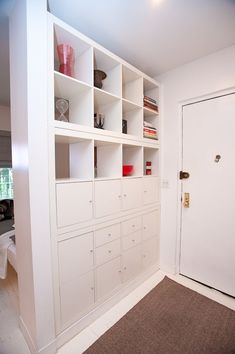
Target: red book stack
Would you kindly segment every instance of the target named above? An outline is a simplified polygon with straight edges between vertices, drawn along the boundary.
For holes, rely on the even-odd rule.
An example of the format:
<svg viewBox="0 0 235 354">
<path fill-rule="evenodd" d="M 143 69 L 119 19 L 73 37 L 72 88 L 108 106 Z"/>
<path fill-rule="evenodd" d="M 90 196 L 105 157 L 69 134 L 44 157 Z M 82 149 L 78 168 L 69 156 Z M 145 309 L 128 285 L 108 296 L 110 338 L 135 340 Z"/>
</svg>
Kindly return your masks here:
<svg viewBox="0 0 235 354">
<path fill-rule="evenodd" d="M 153 139 L 158 140 L 157 134 L 157 130 L 151 123 L 144 121 L 143 131 L 143 135 L 144 137 Z"/>
<path fill-rule="evenodd" d="M 158 106 L 156 100 L 153 99 L 147 96 L 144 96 L 143 103 L 144 103 L 144 107 L 148 108 L 148 109 L 153 111 L 154 113 L 158 113 Z"/>
</svg>

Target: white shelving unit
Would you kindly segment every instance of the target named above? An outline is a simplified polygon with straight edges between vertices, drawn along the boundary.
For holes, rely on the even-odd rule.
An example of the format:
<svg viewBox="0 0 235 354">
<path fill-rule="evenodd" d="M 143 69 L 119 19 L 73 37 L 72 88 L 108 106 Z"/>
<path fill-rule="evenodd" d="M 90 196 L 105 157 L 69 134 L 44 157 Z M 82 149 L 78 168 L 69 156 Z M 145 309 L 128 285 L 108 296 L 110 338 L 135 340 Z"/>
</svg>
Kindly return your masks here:
<svg viewBox="0 0 235 354">
<path fill-rule="evenodd" d="M 159 182 L 160 172 L 159 153 L 160 145 L 159 141 L 143 137 L 144 121 L 151 123 L 154 128 L 159 129 L 159 112 L 154 112 L 144 107 L 143 98 L 145 94 L 159 102 L 159 86 L 157 82 L 53 16 L 49 15 L 49 35 L 48 45 L 49 59 L 48 82 L 49 149 L 50 153 L 51 226 L 53 253 L 54 292 L 55 296 L 57 333 L 60 345 L 73 336 L 122 296 L 132 289 L 133 284 L 138 284 L 159 267 L 159 215 L 160 211 Z M 58 44 L 68 44 L 74 49 L 74 73 L 72 78 L 59 72 L 57 49 Z M 55 101 L 59 97 L 69 102 L 68 122 L 59 121 L 55 109 Z M 101 89 L 94 86 L 94 69 L 103 70 L 107 76 Z M 97 128 L 94 124 L 94 114 L 101 114 L 104 119 L 103 127 Z M 129 176 L 123 176 L 123 165 L 133 165 L 133 173 Z M 151 161 L 152 174 L 146 177 L 146 161 Z M 123 132 L 123 120 L 125 120 L 127 131 Z"/>
</svg>

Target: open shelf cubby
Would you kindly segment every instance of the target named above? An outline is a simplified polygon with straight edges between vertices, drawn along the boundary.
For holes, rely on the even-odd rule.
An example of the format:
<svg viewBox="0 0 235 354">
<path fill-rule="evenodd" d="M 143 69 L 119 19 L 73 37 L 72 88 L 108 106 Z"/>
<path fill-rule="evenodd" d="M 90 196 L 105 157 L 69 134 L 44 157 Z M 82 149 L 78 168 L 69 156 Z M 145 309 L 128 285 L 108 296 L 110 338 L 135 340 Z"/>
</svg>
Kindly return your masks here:
<svg viewBox="0 0 235 354">
<path fill-rule="evenodd" d="M 120 177 L 121 175 L 121 144 L 108 142 L 106 141 L 95 140 L 94 145 L 94 162 L 95 178 L 99 178 Z"/>
<path fill-rule="evenodd" d="M 142 77 L 135 72 L 124 66 L 122 66 L 122 96 L 123 98 L 140 106 L 142 106 L 143 102 L 143 81 Z"/>
<path fill-rule="evenodd" d="M 77 138 L 57 135 L 55 137 L 55 167 L 56 179 L 68 179 L 72 178 L 79 179 L 93 179 L 93 147 L 94 145 L 92 140 L 88 139 Z"/>
<path fill-rule="evenodd" d="M 121 123 L 122 125 L 121 118 L 122 110 L 121 99 L 118 98 L 99 89 L 95 88 L 94 91 L 94 113 L 103 115 L 104 119 L 104 124 L 103 129 L 106 130 L 110 131 L 121 132 Z"/>
<path fill-rule="evenodd" d="M 74 56 L 74 64 L 73 77 L 92 86 L 93 82 L 93 55 L 92 57 L 93 50 L 91 46 L 78 37 L 57 25 L 54 25 L 54 67 L 57 72 L 59 69 L 59 61 L 58 57 L 57 46 L 61 44 L 65 44 L 70 46 L 73 48 Z"/>
<path fill-rule="evenodd" d="M 122 147 L 122 165 L 133 165 L 133 172 L 130 174 L 133 176 L 142 176 L 143 174 L 143 167 L 142 169 L 143 161 L 143 148 L 140 146 L 136 146 L 127 144 L 123 144 Z"/>
<path fill-rule="evenodd" d="M 146 175 L 147 175 L 146 170 L 146 162 L 151 162 L 151 168 L 150 166 L 151 171 L 151 175 L 158 176 L 159 174 L 159 150 L 155 148 L 144 147 L 144 157 L 143 162 L 144 160 L 143 169 L 143 174 Z"/>
<path fill-rule="evenodd" d="M 123 133 L 128 134 L 139 137 L 142 137 L 142 127 L 143 113 L 142 108 L 124 99 L 122 101 L 122 119 L 127 121 L 126 122 L 126 133 L 122 130 Z"/>
<path fill-rule="evenodd" d="M 106 77 L 102 82 L 102 90 L 106 91 L 110 93 L 119 97 L 121 97 L 121 64 L 119 63 L 114 59 L 105 53 L 95 48 L 94 49 L 94 69 L 103 71 L 107 75 Z"/>
<path fill-rule="evenodd" d="M 77 80 L 57 72 L 54 72 L 54 79 L 55 99 L 62 98 L 67 100 L 69 105 L 69 111 L 68 118 L 70 123 L 80 124 L 87 126 L 93 126 L 93 93 L 91 87 Z M 58 111 L 55 106 L 57 119 L 59 119 Z"/>
</svg>

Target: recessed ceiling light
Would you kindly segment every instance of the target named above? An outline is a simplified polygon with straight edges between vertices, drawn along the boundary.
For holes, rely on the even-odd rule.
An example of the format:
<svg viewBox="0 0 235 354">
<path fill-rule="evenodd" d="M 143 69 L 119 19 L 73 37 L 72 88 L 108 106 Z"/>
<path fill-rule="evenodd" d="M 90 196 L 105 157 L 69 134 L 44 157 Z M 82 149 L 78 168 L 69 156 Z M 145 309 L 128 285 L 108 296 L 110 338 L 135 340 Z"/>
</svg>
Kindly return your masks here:
<svg viewBox="0 0 235 354">
<path fill-rule="evenodd" d="M 152 1 L 152 5 L 155 6 L 157 6 L 161 4 L 164 0 L 150 0 Z"/>
</svg>

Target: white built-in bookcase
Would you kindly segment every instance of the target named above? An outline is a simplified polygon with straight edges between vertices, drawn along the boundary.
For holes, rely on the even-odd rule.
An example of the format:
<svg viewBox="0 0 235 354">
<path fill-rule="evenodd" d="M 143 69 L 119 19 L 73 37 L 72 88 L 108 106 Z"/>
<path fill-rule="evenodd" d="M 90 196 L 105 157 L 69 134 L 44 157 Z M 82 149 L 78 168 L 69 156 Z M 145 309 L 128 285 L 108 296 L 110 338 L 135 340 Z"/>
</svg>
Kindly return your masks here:
<svg viewBox="0 0 235 354">
<path fill-rule="evenodd" d="M 62 335 L 64 329 L 73 324 L 80 331 L 89 321 L 82 316 L 95 309 L 121 289 L 126 293 L 129 284 L 155 263 L 155 270 L 159 267 L 157 255 L 159 251 L 159 190 L 160 170 L 159 155 L 160 141 L 142 137 L 144 120 L 150 123 L 160 132 L 159 114 L 143 106 L 143 96 L 147 95 L 159 103 L 159 86 L 157 82 L 129 64 L 53 16 L 49 14 L 48 25 L 48 117 L 50 130 L 49 143 L 50 158 L 51 214 L 52 241 L 53 247 L 54 287 L 56 310 L 57 333 L 64 338 L 61 343 L 69 338 L 69 334 Z M 74 76 L 70 77 L 60 73 L 56 48 L 58 44 L 69 44 L 74 50 Z M 55 98 L 63 98 L 69 101 L 69 122 L 55 120 Z M 101 90 L 94 86 L 94 69 L 103 70 L 107 75 Z M 97 111 L 105 115 L 104 129 L 94 128 L 94 115 Z M 123 177 L 122 165 L 134 165 L 132 176 Z M 146 175 L 146 161 L 151 161 L 152 175 Z M 127 120 L 127 135 L 122 132 L 122 119 Z M 76 310 L 76 297 L 83 299 L 81 303 Z M 87 246 L 91 252 L 85 257 Z M 116 255 L 110 258 L 111 251 Z M 84 271 L 77 269 L 78 264 Z M 75 300 L 75 309 L 71 307 Z M 94 292 L 86 291 L 87 287 Z M 78 247 L 84 247 L 84 251 Z M 77 284 L 82 284 L 81 288 Z"/>
</svg>

